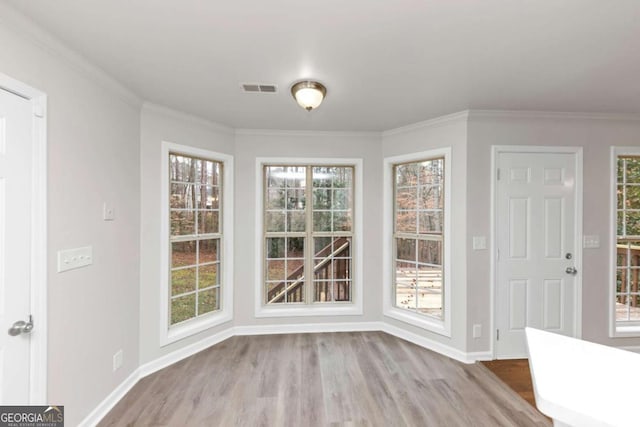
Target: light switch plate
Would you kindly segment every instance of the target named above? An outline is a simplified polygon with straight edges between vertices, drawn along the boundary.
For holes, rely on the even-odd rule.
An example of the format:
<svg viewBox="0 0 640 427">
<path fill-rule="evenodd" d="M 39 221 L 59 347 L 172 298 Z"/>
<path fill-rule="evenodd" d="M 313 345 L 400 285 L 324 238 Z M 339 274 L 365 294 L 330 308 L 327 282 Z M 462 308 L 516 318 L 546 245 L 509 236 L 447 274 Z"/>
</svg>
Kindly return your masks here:
<svg viewBox="0 0 640 427">
<path fill-rule="evenodd" d="M 483 250 L 487 249 L 486 238 L 485 236 L 475 236 L 474 235 L 472 244 L 473 246 L 473 250 Z"/>
<path fill-rule="evenodd" d="M 111 205 L 105 202 L 103 205 L 103 220 L 107 221 L 111 221 L 115 220 L 115 208 Z"/>
<path fill-rule="evenodd" d="M 583 238 L 583 248 L 587 249 L 598 248 L 600 247 L 600 244 L 599 235 L 585 235 Z"/>
<path fill-rule="evenodd" d="M 92 249 L 91 245 L 86 247 L 58 251 L 58 273 L 91 265 L 93 260 L 92 253 Z"/>
</svg>

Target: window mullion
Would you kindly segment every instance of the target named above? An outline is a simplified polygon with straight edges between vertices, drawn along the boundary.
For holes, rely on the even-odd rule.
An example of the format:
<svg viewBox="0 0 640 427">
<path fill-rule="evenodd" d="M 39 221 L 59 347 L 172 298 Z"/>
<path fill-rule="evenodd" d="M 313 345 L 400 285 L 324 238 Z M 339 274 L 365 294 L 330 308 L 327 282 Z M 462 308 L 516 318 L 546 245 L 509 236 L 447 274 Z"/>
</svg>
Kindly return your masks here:
<svg viewBox="0 0 640 427">
<path fill-rule="evenodd" d="M 306 167 L 306 182 L 305 186 L 306 198 L 305 211 L 306 217 L 305 232 L 306 230 L 305 261 L 305 303 L 310 305 L 313 301 L 313 252 L 313 196 L 313 173 L 311 165 Z"/>
</svg>

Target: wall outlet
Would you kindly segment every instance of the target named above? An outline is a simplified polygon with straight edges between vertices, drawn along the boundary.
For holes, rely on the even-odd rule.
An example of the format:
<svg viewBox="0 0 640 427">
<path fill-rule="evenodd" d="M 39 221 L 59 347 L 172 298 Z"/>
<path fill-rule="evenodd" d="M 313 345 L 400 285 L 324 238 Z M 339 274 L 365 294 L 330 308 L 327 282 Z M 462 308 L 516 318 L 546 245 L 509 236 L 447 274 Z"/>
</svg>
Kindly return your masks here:
<svg viewBox="0 0 640 427">
<path fill-rule="evenodd" d="M 86 247 L 58 251 L 57 269 L 58 273 L 90 265 L 92 264 L 92 249 L 91 245 Z"/>
<path fill-rule="evenodd" d="M 114 373 L 116 371 L 122 366 L 123 362 L 123 350 L 121 349 L 114 354 L 113 359 L 113 369 Z"/>
<path fill-rule="evenodd" d="M 482 328 L 481 324 L 474 324 L 473 326 L 473 330 L 472 334 L 473 338 L 480 338 L 482 334 Z"/>
<path fill-rule="evenodd" d="M 103 220 L 107 221 L 111 221 L 115 220 L 115 209 L 112 205 L 105 202 L 103 205 Z"/>
</svg>

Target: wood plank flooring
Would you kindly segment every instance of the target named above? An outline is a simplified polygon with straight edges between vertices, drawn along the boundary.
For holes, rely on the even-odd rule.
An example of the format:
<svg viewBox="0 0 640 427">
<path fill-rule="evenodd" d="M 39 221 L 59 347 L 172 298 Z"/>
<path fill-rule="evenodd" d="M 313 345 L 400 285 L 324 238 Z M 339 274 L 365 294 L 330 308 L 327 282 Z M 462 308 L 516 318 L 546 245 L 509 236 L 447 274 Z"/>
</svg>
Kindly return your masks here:
<svg viewBox="0 0 640 427">
<path fill-rule="evenodd" d="M 381 332 L 363 332 L 256 336 L 236 336 L 142 379 L 113 409 L 102 421 L 99 426 L 413 426 L 551 426 L 550 422 L 517 395 L 481 364 L 466 365 Z"/>
<path fill-rule="evenodd" d="M 530 371 L 529 364 L 527 359 L 513 359 L 511 360 L 498 360 L 482 362 L 491 371 L 530 404 L 535 407 L 535 400 L 532 381 Z"/>
</svg>

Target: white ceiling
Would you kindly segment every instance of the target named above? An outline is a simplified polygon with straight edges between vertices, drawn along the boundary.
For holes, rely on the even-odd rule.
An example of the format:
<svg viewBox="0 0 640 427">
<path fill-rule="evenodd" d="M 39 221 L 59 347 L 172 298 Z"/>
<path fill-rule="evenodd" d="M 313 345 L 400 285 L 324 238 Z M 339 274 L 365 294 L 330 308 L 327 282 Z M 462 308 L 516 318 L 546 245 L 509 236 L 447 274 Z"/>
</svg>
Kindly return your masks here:
<svg viewBox="0 0 640 427">
<path fill-rule="evenodd" d="M 237 128 L 380 131 L 467 109 L 499 109 L 623 113 L 640 113 L 640 0 L 353 0 L 101 0 L 5 0 L 145 99 Z M 316 78 L 328 87 L 327 99 L 318 110 L 308 113 L 299 108 L 288 92 L 292 82 L 304 78 Z M 279 94 L 247 94 L 240 92 L 240 82 L 277 83 Z"/>
</svg>

